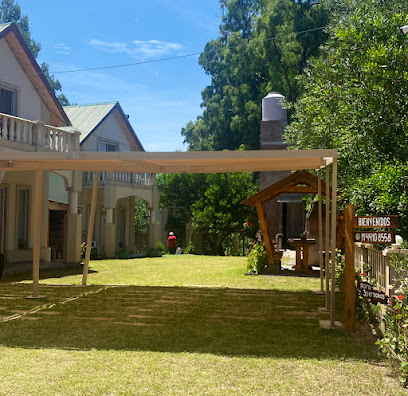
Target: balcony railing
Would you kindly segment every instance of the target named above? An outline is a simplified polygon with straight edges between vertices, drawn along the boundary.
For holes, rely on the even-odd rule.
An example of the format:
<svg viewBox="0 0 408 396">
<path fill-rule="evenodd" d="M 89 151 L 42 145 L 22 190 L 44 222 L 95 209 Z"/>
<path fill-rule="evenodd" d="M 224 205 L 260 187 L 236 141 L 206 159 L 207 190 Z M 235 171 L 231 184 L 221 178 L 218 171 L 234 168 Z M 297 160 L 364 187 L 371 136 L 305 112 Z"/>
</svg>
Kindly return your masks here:
<svg viewBox="0 0 408 396">
<path fill-rule="evenodd" d="M 99 172 L 99 181 L 102 182 L 110 181 L 118 183 L 131 184 L 139 185 L 144 186 L 149 186 L 153 185 L 154 181 L 154 176 L 149 173 L 143 173 L 121 172 Z M 83 172 L 83 182 L 93 182 L 94 178 L 94 172 Z"/>
<path fill-rule="evenodd" d="M 5 114 L 0 112 L 0 141 L 6 141 L 28 145 L 38 147 L 42 147 L 44 150 L 64 152 L 73 151 L 78 151 L 80 148 L 79 138 L 80 132 L 66 130 L 62 128 L 54 127 L 46 124 L 40 121 L 32 121 Z"/>
</svg>

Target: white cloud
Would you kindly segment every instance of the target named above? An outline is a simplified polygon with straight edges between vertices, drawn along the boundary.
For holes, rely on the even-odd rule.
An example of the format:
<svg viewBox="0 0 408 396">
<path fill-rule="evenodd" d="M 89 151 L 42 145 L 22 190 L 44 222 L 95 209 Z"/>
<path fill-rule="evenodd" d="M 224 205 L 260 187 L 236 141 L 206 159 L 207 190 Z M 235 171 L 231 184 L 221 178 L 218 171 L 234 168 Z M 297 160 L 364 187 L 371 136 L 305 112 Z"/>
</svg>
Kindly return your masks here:
<svg viewBox="0 0 408 396">
<path fill-rule="evenodd" d="M 156 40 L 149 40 L 145 41 L 135 40 L 129 43 L 119 42 L 111 42 L 94 39 L 90 41 L 90 45 L 101 50 L 112 53 L 122 53 L 127 54 L 136 59 L 144 60 L 158 56 L 162 56 L 181 51 L 184 47 L 180 44 Z"/>
<path fill-rule="evenodd" d="M 56 53 L 60 54 L 69 55 L 70 53 L 69 51 L 70 49 L 71 48 L 64 43 L 57 43 L 59 44 L 55 44 L 54 47 L 56 49 Z"/>
</svg>

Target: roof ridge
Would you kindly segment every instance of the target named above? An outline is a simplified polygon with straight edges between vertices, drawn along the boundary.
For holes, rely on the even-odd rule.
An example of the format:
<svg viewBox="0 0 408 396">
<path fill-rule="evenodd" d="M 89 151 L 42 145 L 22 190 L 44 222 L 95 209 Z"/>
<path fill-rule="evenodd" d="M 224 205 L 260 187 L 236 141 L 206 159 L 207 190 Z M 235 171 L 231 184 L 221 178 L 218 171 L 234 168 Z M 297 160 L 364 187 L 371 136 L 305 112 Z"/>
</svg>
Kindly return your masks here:
<svg viewBox="0 0 408 396">
<path fill-rule="evenodd" d="M 110 102 L 94 103 L 78 105 L 73 105 L 63 106 L 63 108 L 78 107 L 96 106 L 106 105 L 111 104 L 116 104 L 119 102 L 117 101 L 114 101 Z"/>
</svg>

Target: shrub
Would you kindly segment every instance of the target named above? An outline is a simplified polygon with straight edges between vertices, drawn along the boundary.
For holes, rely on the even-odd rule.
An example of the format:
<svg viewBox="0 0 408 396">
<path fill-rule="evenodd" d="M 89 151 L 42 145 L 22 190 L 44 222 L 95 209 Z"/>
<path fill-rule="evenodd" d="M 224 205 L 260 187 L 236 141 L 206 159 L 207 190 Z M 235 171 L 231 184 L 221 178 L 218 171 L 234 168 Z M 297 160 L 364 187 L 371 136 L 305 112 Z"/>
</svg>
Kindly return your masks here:
<svg viewBox="0 0 408 396">
<path fill-rule="evenodd" d="M 161 255 L 165 254 L 165 248 L 162 242 L 159 241 L 157 244 L 156 249 L 158 251 L 162 254 Z"/>
<path fill-rule="evenodd" d="M 247 273 L 250 274 L 259 275 L 263 273 L 268 262 L 264 244 L 260 243 L 254 245 L 247 258 Z"/>
<path fill-rule="evenodd" d="M 383 330 L 383 336 L 377 343 L 382 354 L 390 358 L 395 362 L 399 364 L 400 374 L 399 379 L 404 386 L 408 386 L 408 336 L 407 332 L 408 324 L 408 306 L 406 302 L 408 291 L 408 257 L 402 257 L 396 254 L 391 257 L 391 263 L 395 270 L 397 277 L 400 281 L 398 288 L 396 290 L 395 304 L 392 306 L 387 306 L 385 313 L 382 318 Z"/>
<path fill-rule="evenodd" d="M 195 252 L 195 246 L 191 241 L 187 244 L 189 245 L 184 249 L 185 254 L 194 254 Z"/>
</svg>

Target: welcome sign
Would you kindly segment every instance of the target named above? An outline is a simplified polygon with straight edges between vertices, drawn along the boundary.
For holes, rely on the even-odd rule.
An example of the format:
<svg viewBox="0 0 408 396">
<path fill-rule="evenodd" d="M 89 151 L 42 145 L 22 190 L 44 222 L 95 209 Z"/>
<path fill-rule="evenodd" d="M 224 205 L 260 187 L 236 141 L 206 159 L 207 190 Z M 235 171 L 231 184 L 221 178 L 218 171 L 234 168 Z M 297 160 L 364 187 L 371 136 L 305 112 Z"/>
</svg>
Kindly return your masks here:
<svg viewBox="0 0 408 396">
<path fill-rule="evenodd" d="M 398 226 L 399 216 L 393 215 L 385 215 L 383 216 L 358 216 L 354 218 L 353 227 L 356 228 L 395 228 Z"/>
</svg>

